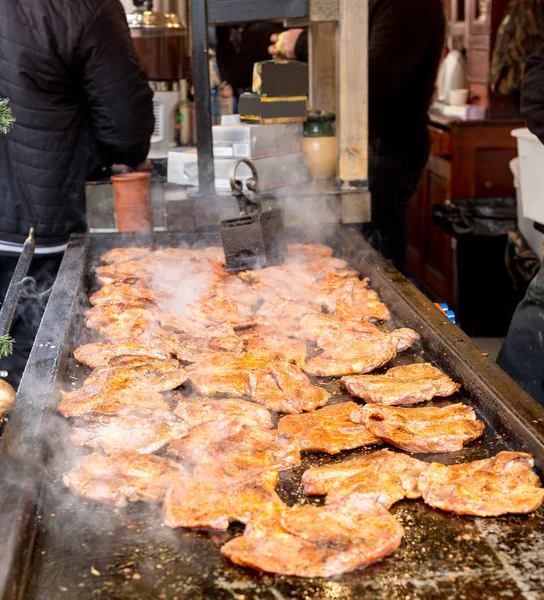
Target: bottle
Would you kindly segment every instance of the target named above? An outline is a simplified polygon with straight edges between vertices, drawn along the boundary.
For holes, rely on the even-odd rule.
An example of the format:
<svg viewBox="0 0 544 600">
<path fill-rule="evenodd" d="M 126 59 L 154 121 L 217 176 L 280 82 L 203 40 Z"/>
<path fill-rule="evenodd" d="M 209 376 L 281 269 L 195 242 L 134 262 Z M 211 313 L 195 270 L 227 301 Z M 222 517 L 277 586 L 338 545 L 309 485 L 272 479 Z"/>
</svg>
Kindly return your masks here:
<svg viewBox="0 0 544 600">
<path fill-rule="evenodd" d="M 187 95 L 187 81 L 183 79 L 180 83 L 180 100 L 178 103 L 176 110 L 176 131 L 177 145 L 180 146 L 185 147 L 190 145 L 190 124 L 189 103 Z"/>
<path fill-rule="evenodd" d="M 210 79 L 211 101 L 211 106 L 212 124 L 215 125 L 220 123 L 220 83 L 219 72 L 214 50 L 209 50 L 209 67 Z"/>
</svg>

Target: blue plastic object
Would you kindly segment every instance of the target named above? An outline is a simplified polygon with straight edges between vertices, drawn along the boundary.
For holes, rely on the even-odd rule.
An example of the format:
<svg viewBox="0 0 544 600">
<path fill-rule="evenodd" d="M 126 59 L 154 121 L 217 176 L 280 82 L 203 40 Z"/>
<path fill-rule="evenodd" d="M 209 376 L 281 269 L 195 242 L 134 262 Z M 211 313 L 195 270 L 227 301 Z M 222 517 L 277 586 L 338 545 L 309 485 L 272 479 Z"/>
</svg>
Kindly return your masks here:
<svg viewBox="0 0 544 600">
<path fill-rule="evenodd" d="M 456 324 L 456 317 L 454 311 L 451 310 L 446 303 L 440 303 L 439 306 L 449 319 L 451 321 L 455 324 Z"/>
</svg>

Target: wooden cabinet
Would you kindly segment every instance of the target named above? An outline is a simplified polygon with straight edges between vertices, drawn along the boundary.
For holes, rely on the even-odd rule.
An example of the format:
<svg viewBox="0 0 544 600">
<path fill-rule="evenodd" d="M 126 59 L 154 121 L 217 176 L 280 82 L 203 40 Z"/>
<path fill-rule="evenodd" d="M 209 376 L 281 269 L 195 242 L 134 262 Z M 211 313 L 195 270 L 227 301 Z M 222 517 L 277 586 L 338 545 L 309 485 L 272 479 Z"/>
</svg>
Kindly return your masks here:
<svg viewBox="0 0 544 600">
<path fill-rule="evenodd" d="M 431 154 L 416 195 L 411 202 L 410 223 L 406 261 L 407 273 L 418 281 L 428 295 L 435 301 L 443 301 L 455 307 L 454 288 L 454 268 L 452 252 L 452 239 L 433 223 L 432 208 L 434 204 L 443 204 L 449 200 L 465 198 L 515 197 L 512 175 L 509 168 L 509 161 L 517 155 L 516 140 L 509 135 L 513 129 L 522 125 L 519 121 L 505 122 L 481 121 L 477 122 L 449 122 L 442 117 L 436 116 L 437 122 L 430 126 Z"/>
</svg>

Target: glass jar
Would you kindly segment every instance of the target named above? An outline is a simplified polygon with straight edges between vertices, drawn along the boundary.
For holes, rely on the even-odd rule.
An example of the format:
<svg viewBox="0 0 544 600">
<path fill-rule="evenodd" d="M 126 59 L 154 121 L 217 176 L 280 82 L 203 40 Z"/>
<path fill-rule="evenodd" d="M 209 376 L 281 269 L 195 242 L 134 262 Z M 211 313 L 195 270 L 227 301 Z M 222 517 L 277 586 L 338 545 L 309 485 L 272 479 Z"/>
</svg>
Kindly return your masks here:
<svg viewBox="0 0 544 600">
<path fill-rule="evenodd" d="M 307 155 L 309 160 L 309 174 L 311 179 L 329 179 L 334 178 L 336 174 L 337 158 L 337 145 L 335 129 L 334 125 L 335 117 L 334 113 L 330 113 L 318 111 L 313 111 L 309 113 L 307 121 L 304 125 L 304 133 L 303 148 Z"/>
<path fill-rule="evenodd" d="M 164 81 L 177 82 L 183 79 L 183 72 L 187 50 L 187 27 L 176 14 L 151 11 L 137 11 L 127 14 L 127 19 L 135 47 L 139 57 L 140 63 L 151 81 Z"/>
</svg>

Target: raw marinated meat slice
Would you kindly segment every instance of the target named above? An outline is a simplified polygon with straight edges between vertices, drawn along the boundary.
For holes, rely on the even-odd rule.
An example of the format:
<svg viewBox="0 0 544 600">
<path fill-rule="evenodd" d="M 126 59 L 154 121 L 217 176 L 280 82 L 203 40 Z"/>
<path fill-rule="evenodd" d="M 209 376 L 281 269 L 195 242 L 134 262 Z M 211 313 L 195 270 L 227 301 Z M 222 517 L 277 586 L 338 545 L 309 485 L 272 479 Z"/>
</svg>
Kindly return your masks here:
<svg viewBox="0 0 544 600">
<path fill-rule="evenodd" d="M 101 261 L 107 265 L 115 263 L 131 261 L 132 260 L 138 259 L 150 254 L 152 250 L 148 247 L 129 247 L 125 248 L 113 248 L 101 256 Z"/>
<path fill-rule="evenodd" d="M 331 396 L 324 388 L 313 385 L 299 368 L 284 361 L 273 361 L 267 368 L 252 370 L 249 374 L 249 380 L 250 396 L 254 401 L 262 404 L 270 410 L 292 414 L 296 414 L 306 411 L 310 411 L 326 404 Z"/>
<path fill-rule="evenodd" d="M 253 514 L 260 511 L 264 505 L 270 503 L 277 506 L 284 506 L 275 489 L 278 479 L 278 471 L 267 471 L 245 477 L 233 479 L 203 480 L 192 477 L 178 478 L 167 491 L 163 508 L 165 524 L 169 527 L 202 528 L 218 530 L 226 530 L 231 522 L 237 521 L 246 523 Z"/>
<path fill-rule="evenodd" d="M 302 451 L 310 451 L 325 452 L 332 454 L 351 449 L 374 444 L 378 444 L 382 441 L 370 432 L 367 428 L 356 425 L 351 421 L 351 414 L 360 407 L 355 402 L 343 402 L 301 415 L 291 415 L 283 417 L 278 424 L 278 430 L 293 435 L 298 441 Z"/>
<path fill-rule="evenodd" d="M 188 426 L 182 421 L 174 417 L 171 412 L 163 411 L 143 412 L 130 412 L 107 418 L 97 418 L 87 421 L 79 420 L 76 427 L 71 428 L 70 438 L 73 443 L 80 446 L 86 446 L 96 449 L 101 449 L 107 454 L 114 454 L 125 451 L 133 451 L 142 454 L 148 454 L 156 452 L 173 440 L 182 438 L 188 434 Z"/>
<path fill-rule="evenodd" d="M 150 387 L 158 391 L 168 391 L 177 388 L 188 379 L 188 374 L 174 358 L 165 360 L 146 356 L 130 355 L 115 356 L 103 367 L 96 368 L 84 382 L 84 386 L 98 386 L 106 384 L 117 389 L 131 388 L 136 389 L 143 387 Z"/>
<path fill-rule="evenodd" d="M 417 363 L 411 365 L 392 368 L 383 375 L 368 375 L 343 377 L 341 381 L 352 395 L 362 398 L 369 403 L 383 405 L 397 405 L 412 404 L 429 400 L 436 396 L 441 397 L 446 397 L 455 393 L 460 389 L 460 385 L 453 382 L 450 378 L 435 367 L 427 363 Z"/>
<path fill-rule="evenodd" d="M 334 505 L 321 507 L 311 506 L 297 506 L 292 508 L 269 504 L 251 518 L 243 536 L 235 538 L 222 546 L 221 552 L 236 564 L 268 572 L 299 577 L 327 577 L 340 574 L 371 563 L 386 556 L 398 548 L 404 533 L 403 528 L 394 517 L 379 505 L 358 498 L 344 500 Z"/>
<path fill-rule="evenodd" d="M 177 478 L 182 476 L 186 473 L 182 466 L 172 460 L 151 455 L 144 455 L 133 452 L 125 452 L 107 457 L 97 453 L 88 455 L 82 459 L 77 467 L 63 476 L 63 483 L 75 494 L 91 500 L 122 506 L 134 501 L 162 502 L 168 488 Z"/>
<path fill-rule="evenodd" d="M 301 366 L 305 363 L 307 352 L 306 343 L 302 340 L 290 338 L 273 327 L 266 327 L 261 325 L 240 332 L 239 337 L 241 344 L 241 349 L 249 353 L 262 352 L 260 353 L 269 352 L 273 355 L 282 354 L 288 362 Z"/>
<path fill-rule="evenodd" d="M 427 468 L 427 464 L 404 454 L 392 452 L 384 449 L 349 460 L 337 464 L 311 468 L 305 472 L 302 478 L 305 493 L 309 495 L 327 495 L 326 503 L 334 503 L 340 499 L 355 493 L 379 503 L 388 508 L 396 502 L 406 498 L 416 499 L 422 496 L 418 484 L 420 475 Z"/>
<path fill-rule="evenodd" d="M 361 423 L 373 434 L 385 441 L 401 449 L 409 452 L 420 453 L 454 452 L 462 449 L 463 445 L 480 437 L 483 433 L 485 427 L 484 423 L 478 420 L 473 409 L 462 404 L 455 404 L 440 408 L 436 407 L 416 408 L 401 408 L 367 405 L 354 411 L 350 418 L 356 423 Z"/>
<path fill-rule="evenodd" d="M 301 464 L 299 444 L 293 436 L 274 430 L 257 429 L 242 425 L 223 438 L 212 441 L 207 447 L 207 455 L 196 465 L 195 472 L 200 478 L 231 477 L 237 477 L 249 471 L 285 470 L 293 468 Z"/>
<path fill-rule="evenodd" d="M 420 476 L 419 485 L 424 501 L 431 506 L 450 512 L 464 515 L 489 516 L 497 516 L 510 513 L 521 514 L 533 512 L 544 502 L 544 493 L 538 475 L 531 470 L 534 465 L 532 457 L 527 453 L 502 451 L 491 458 L 467 463 L 448 466 L 437 463 L 430 464 L 428 469 Z"/>
<path fill-rule="evenodd" d="M 136 284 L 132 285 L 121 282 L 109 284 L 104 286 L 99 290 L 90 296 L 89 301 L 92 307 L 120 304 L 129 304 L 135 301 L 147 301 L 150 303 L 156 303 L 158 299 L 156 295 L 147 288 L 141 285 Z"/>
<path fill-rule="evenodd" d="M 205 423 L 215 423 L 230 420 L 253 427 L 267 429 L 273 429 L 273 423 L 269 411 L 255 403 L 237 399 L 186 398 L 181 400 L 173 413 L 185 423 L 189 429 Z"/>
<path fill-rule="evenodd" d="M 129 388 L 119 389 L 115 383 L 106 382 L 99 385 L 94 384 L 82 387 L 71 392 L 61 392 L 61 401 L 56 409 L 67 418 L 89 415 L 114 415 L 125 412 L 129 409 L 136 411 L 169 411 L 170 407 L 161 394 L 151 387 Z"/>
<path fill-rule="evenodd" d="M 375 340 L 361 340 L 355 344 L 347 343 L 340 343 L 332 352 L 326 351 L 308 360 L 302 369 L 309 375 L 330 377 L 348 375 L 354 373 L 368 373 L 384 365 L 397 355 L 396 344 L 392 338 L 385 336 L 381 339 Z"/>
</svg>

